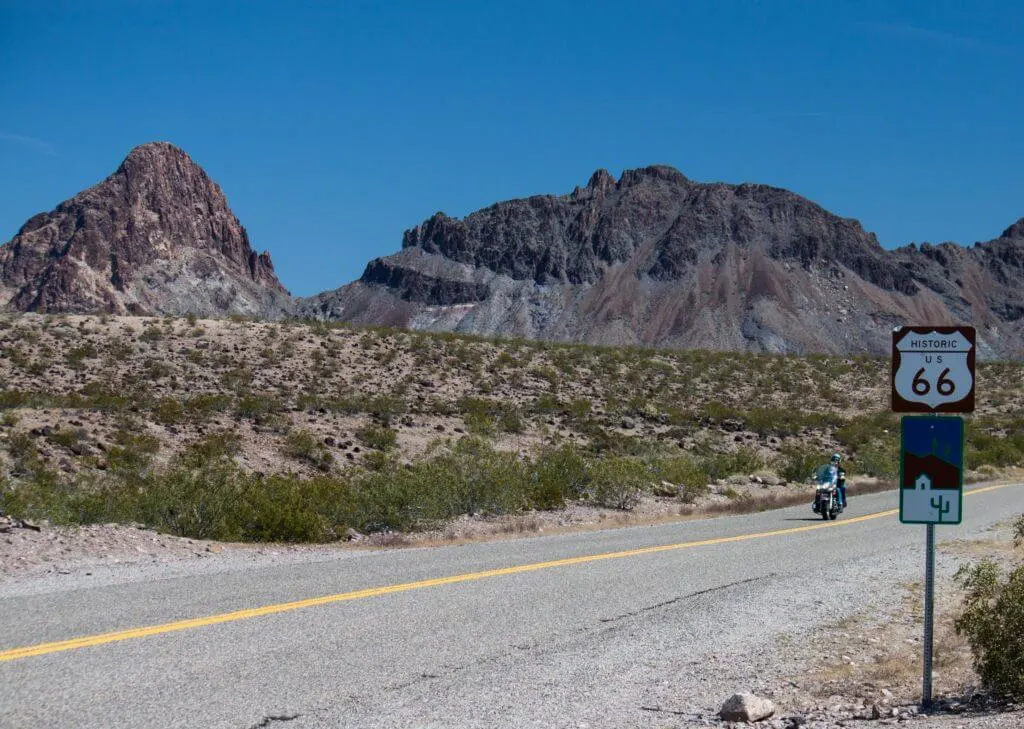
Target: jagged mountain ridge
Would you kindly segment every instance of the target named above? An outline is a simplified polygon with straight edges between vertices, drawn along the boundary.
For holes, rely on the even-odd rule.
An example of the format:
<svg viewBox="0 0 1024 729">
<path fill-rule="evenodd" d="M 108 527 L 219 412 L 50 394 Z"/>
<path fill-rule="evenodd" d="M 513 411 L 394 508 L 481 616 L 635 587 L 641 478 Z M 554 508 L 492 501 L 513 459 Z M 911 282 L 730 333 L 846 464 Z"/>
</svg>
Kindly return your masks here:
<svg viewBox="0 0 1024 729">
<path fill-rule="evenodd" d="M 257 254 L 218 185 L 185 153 L 169 143 L 149 143 L 133 149 L 112 176 L 60 204 L 52 211 L 29 218 L 12 240 L 0 247 L 0 306 L 23 311 L 134 314 L 196 314 L 214 316 L 236 313 L 275 319 L 291 309 L 292 299 L 277 278 L 268 253 Z"/>
<path fill-rule="evenodd" d="M 1024 359 L 1024 218 L 1009 226 L 999 238 L 967 248 L 950 243 L 885 250 L 856 220 L 840 217 L 787 190 L 756 184 L 697 183 L 667 165 L 625 171 L 619 180 L 603 169 L 567 196 L 543 195 L 497 203 L 459 220 L 439 213 L 404 234 L 400 252 L 370 262 L 358 282 L 306 299 L 293 300 L 278 280 L 268 254 L 257 255 L 219 187 L 184 152 L 170 144 L 154 143 L 135 148 L 110 178 L 26 222 L 11 241 L 0 247 L 0 308 L 45 311 L 220 315 L 236 313 L 271 319 L 294 314 L 359 323 L 591 343 L 784 352 L 888 353 L 890 327 L 895 324 L 973 322 L 978 328 L 981 357 Z"/>
<path fill-rule="evenodd" d="M 359 281 L 298 303 L 305 315 L 361 323 L 506 336 L 596 343 L 754 351 L 888 354 L 891 326 L 903 323 L 972 323 L 979 328 L 980 356 L 1020 359 L 1024 354 L 1024 218 L 1008 228 L 998 239 L 967 248 L 952 244 L 909 246 L 888 252 L 855 219 L 843 218 L 792 192 L 764 185 L 693 182 L 672 167 L 656 166 L 626 171 L 617 182 L 605 169 L 596 171 L 586 186 L 563 196 L 538 196 L 498 203 L 458 220 L 439 213 L 404 234 L 402 251 L 370 262 Z"/>
</svg>

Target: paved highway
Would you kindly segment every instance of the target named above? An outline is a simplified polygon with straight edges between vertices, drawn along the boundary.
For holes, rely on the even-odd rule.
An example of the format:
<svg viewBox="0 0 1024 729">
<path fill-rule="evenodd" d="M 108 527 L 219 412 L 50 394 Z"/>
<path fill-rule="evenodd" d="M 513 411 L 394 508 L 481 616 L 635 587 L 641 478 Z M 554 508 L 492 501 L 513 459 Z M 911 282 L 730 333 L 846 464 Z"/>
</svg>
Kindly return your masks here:
<svg viewBox="0 0 1024 729">
<path fill-rule="evenodd" d="M 823 523 L 806 507 L 709 520 L 447 547 L 372 552 L 347 550 L 296 564 L 235 564 L 218 572 L 158 577 L 141 573 L 129 581 L 92 587 L 78 579 L 67 587 L 34 594 L 0 589 L 0 727 L 304 727 L 665 726 L 667 716 L 642 707 L 671 706 L 680 711 L 705 712 L 722 700 L 723 686 L 755 690 L 766 671 L 796 660 L 783 649 L 819 624 L 868 607 L 899 602 L 901 584 L 922 576 L 924 527 L 898 524 L 895 493 L 858 497 L 837 522 Z M 993 524 L 1024 512 L 1024 486 L 986 488 L 965 498 L 965 524 L 940 528 L 939 540 L 977 535 Z M 939 552 L 939 571 L 951 572 L 957 560 Z"/>
</svg>

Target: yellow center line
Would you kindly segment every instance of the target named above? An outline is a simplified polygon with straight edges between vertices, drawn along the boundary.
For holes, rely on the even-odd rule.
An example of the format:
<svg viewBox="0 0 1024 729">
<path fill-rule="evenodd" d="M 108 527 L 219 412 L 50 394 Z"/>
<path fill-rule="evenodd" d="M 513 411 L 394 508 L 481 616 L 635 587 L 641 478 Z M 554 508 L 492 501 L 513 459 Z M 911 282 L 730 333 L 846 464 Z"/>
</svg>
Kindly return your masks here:
<svg viewBox="0 0 1024 729">
<path fill-rule="evenodd" d="M 801 533 L 820 529 L 846 526 L 897 514 L 897 508 L 843 520 L 769 531 L 574 557 L 371 588 L 241 610 L 179 621 L 9 649 L 0 652 L 0 663 L 31 657 L 226 623 L 313 607 L 445 585 L 449 585 L 502 576 L 615 559 Z M 1016 484 L 998 484 L 965 492 L 966 496 L 1008 487 Z"/>
</svg>

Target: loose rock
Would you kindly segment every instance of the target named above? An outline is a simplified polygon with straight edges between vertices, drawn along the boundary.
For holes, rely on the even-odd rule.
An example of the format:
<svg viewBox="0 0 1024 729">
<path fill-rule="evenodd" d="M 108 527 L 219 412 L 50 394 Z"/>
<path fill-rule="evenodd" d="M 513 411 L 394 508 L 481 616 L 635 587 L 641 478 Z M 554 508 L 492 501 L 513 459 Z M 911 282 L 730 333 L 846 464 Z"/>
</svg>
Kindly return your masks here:
<svg viewBox="0 0 1024 729">
<path fill-rule="evenodd" d="M 719 712 L 719 716 L 726 721 L 740 721 L 753 722 L 762 720 L 771 716 L 775 710 L 774 704 L 770 700 L 748 693 L 737 693 L 726 700 Z"/>
</svg>

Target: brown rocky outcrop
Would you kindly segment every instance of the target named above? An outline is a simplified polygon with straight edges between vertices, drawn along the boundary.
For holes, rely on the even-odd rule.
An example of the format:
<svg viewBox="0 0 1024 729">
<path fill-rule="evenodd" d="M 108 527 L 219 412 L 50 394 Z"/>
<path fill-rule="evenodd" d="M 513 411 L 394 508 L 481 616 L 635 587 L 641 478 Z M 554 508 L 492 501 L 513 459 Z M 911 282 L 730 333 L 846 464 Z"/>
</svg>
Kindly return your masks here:
<svg viewBox="0 0 1024 729">
<path fill-rule="evenodd" d="M 401 252 L 371 262 L 359 281 L 298 303 L 306 315 L 370 324 L 591 343 L 782 352 L 888 353 L 891 326 L 902 323 L 972 323 L 979 327 L 979 346 L 982 357 L 1021 358 L 1024 346 L 1024 218 L 995 240 L 968 248 L 952 244 L 909 246 L 889 252 L 855 220 L 839 217 L 795 193 L 759 184 L 694 183 L 672 167 L 653 166 L 624 172 L 617 182 L 606 170 L 595 171 L 587 185 L 563 196 L 544 195 L 498 203 L 458 220 L 439 213 L 404 234 Z"/>
<path fill-rule="evenodd" d="M 268 253 L 256 254 L 245 230 L 231 211 L 219 186 L 183 151 L 167 143 L 151 143 L 135 148 L 109 178 L 57 206 L 56 210 L 31 217 L 9 242 L 0 247 L 0 306 L 26 311 L 52 312 L 221 315 L 231 313 L 275 318 L 289 309 L 292 299 L 277 279 Z"/>
</svg>

